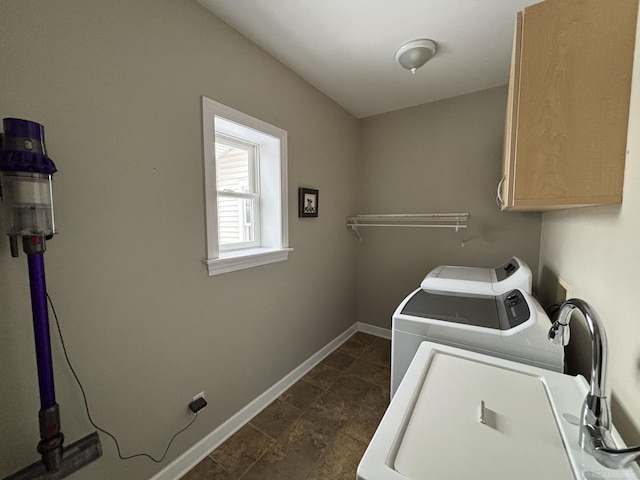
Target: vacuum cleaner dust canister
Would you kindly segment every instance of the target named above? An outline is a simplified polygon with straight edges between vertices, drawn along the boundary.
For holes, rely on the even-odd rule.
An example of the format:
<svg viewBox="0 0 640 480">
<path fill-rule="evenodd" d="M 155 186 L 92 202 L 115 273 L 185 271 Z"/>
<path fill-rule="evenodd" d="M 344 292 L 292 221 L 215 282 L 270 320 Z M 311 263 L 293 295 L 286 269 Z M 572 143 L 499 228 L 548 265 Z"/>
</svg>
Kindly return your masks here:
<svg viewBox="0 0 640 480">
<path fill-rule="evenodd" d="M 3 118 L 4 133 L 0 137 L 0 191 L 2 198 L 2 214 L 5 230 L 12 240 L 12 252 L 18 237 L 43 237 L 49 239 L 55 234 L 52 189 L 52 176 L 57 170 L 52 160 L 47 156 L 44 135 L 44 128 L 41 124 L 23 119 Z"/>
</svg>

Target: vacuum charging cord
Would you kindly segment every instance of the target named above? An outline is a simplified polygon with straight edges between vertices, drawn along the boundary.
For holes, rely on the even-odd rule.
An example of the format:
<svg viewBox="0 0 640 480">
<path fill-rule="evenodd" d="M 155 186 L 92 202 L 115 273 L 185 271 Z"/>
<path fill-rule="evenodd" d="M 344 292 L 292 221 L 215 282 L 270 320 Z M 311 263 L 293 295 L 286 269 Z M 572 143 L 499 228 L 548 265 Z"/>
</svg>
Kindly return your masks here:
<svg viewBox="0 0 640 480">
<path fill-rule="evenodd" d="M 121 452 L 120 446 L 116 438 L 113 434 L 96 424 L 93 420 L 90 411 L 86 394 L 83 386 L 70 360 L 66 347 L 58 318 L 54 305 L 48 293 L 46 295 L 54 317 L 64 356 L 70 370 L 73 375 L 82 395 L 88 420 L 94 428 L 110 437 L 114 441 L 118 455 L 121 460 L 127 460 L 139 457 L 144 457 L 149 459 L 156 463 L 161 463 L 165 458 L 175 438 L 186 430 L 194 423 L 198 415 L 198 411 L 193 411 L 194 415 L 192 419 L 188 424 L 173 435 L 168 444 L 162 456 L 158 459 L 147 453 L 139 453 L 123 456 Z"/>
</svg>

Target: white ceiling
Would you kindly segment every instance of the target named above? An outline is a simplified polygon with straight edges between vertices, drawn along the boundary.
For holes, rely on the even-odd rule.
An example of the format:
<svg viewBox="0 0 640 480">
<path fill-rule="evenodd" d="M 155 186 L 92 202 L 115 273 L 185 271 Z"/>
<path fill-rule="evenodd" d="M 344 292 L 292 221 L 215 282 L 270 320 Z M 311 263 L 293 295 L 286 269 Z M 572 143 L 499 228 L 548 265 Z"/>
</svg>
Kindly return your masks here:
<svg viewBox="0 0 640 480">
<path fill-rule="evenodd" d="M 515 14 L 537 0 L 197 0 L 217 16 L 279 60 L 354 115 L 360 118 L 506 84 L 508 80 Z M 413 75 L 394 62 L 395 51 L 406 41 L 428 37 L 436 42 L 438 50 L 435 56 Z"/>
</svg>

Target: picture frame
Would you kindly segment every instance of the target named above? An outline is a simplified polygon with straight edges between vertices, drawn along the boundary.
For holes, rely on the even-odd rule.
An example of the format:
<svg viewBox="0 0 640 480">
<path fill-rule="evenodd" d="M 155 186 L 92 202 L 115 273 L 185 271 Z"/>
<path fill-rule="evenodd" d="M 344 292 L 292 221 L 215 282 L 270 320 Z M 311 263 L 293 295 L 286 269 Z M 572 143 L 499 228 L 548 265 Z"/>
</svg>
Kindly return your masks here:
<svg viewBox="0 0 640 480">
<path fill-rule="evenodd" d="M 298 188 L 298 215 L 300 218 L 307 217 L 318 217 L 318 207 L 319 191 L 315 189 L 305 188 Z"/>
</svg>

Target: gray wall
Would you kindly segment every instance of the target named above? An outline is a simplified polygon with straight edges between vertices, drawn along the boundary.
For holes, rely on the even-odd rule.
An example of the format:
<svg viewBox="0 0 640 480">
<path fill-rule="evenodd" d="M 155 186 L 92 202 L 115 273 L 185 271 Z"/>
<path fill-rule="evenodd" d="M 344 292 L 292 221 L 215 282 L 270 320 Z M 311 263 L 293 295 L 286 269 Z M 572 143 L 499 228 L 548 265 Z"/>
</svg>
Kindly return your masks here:
<svg viewBox="0 0 640 480">
<path fill-rule="evenodd" d="M 458 233 L 451 229 L 423 228 L 362 228 L 363 241 L 357 244 L 357 308 L 359 321 L 390 328 L 392 313 L 401 300 L 412 290 L 417 288 L 428 271 L 440 264 L 451 264 L 488 267 L 500 265 L 512 255 L 519 255 L 537 272 L 541 216 L 535 213 L 500 213 L 495 202 L 495 190 L 501 174 L 502 144 L 507 91 L 506 86 L 367 118 L 362 121 L 362 154 L 359 172 L 360 192 L 357 205 L 359 214 L 404 213 L 441 213 L 470 212 L 468 228 Z"/>
<path fill-rule="evenodd" d="M 355 208 L 356 160 L 359 154 L 358 124 L 355 118 L 193 1 L 178 0 L 3 2 L 0 17 L 0 116 L 28 118 L 45 124 L 48 148 L 59 169 L 53 181 L 59 234 L 50 242 L 45 257 L 49 292 L 55 302 L 70 354 L 85 385 L 95 420 L 118 436 L 125 454 L 146 451 L 160 457 L 171 435 L 190 420 L 186 407 L 192 396 L 203 390 L 210 403 L 192 427 L 176 440 L 165 464 L 158 466 L 144 459 L 118 461 L 112 442 L 103 435 L 104 457 L 73 477 L 80 479 L 147 479 L 354 323 L 355 243 L 344 226 L 344 216 Z M 289 131 L 289 202 L 291 255 L 289 261 L 208 278 L 205 266 L 205 230 L 201 126 L 201 94 Z M 36 460 L 38 399 L 26 260 L 10 258 L 7 239 L 0 242 L 0 478 Z M 64 433 L 70 442 L 91 432 L 77 389 L 61 355 L 58 339 L 53 337 L 55 369 Z M 297 188 L 303 186 L 320 189 L 320 218 L 297 219 Z"/>
</svg>

